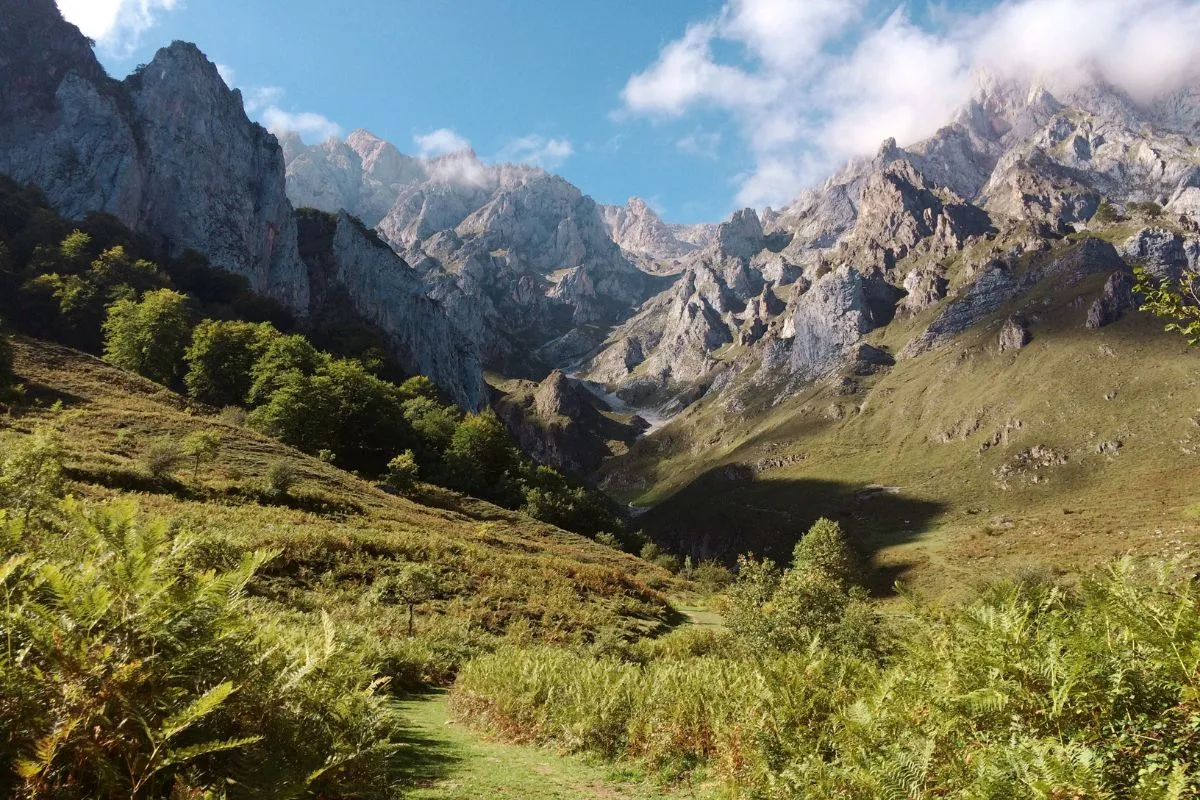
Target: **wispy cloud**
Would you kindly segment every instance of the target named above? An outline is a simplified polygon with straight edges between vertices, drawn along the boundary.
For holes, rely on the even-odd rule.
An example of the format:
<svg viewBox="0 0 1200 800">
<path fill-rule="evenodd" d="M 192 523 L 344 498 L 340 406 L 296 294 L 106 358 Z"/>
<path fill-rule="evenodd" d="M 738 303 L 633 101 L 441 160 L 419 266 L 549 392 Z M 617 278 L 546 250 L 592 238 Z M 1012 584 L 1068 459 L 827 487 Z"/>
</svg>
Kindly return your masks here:
<svg viewBox="0 0 1200 800">
<path fill-rule="evenodd" d="M 414 135 L 414 141 L 421 157 L 432 157 L 470 149 L 470 142 L 451 128 L 441 128 L 425 134 Z"/>
<path fill-rule="evenodd" d="M 314 112 L 284 110 L 282 106 L 287 93 L 283 88 L 275 86 L 250 87 L 244 91 L 244 105 L 248 115 L 258 119 L 273 133 L 280 135 L 287 133 L 295 133 L 308 142 L 322 142 L 328 139 L 341 136 L 343 131 L 340 125 L 321 114 Z"/>
<path fill-rule="evenodd" d="M 567 161 L 575 152 L 571 142 L 566 139 L 548 138 L 534 134 L 512 139 L 501 149 L 496 158 L 500 161 L 523 163 L 550 169 L 558 167 Z"/>
<path fill-rule="evenodd" d="M 704 110 L 724 112 L 735 121 L 757 167 L 741 179 L 737 201 L 746 205 L 780 204 L 821 178 L 847 157 L 871 152 L 888 136 L 908 144 L 933 133 L 972 95 L 976 70 L 983 69 L 1004 78 L 1044 79 L 1061 86 L 1092 70 L 1140 99 L 1183 85 L 1200 77 L 1200 53 L 1193 44 L 1200 35 L 1200 0 L 1010 0 L 972 15 L 935 3 L 936 31 L 918 26 L 898 0 L 891 15 L 877 16 L 879 3 L 857 0 L 729 0 L 716 17 L 695 21 L 680 38 L 664 46 L 655 62 L 629 79 L 622 93 L 622 113 L 673 118 Z M 683 151 L 698 143 L 684 139 L 676 143 Z M 732 47 L 735 58 L 719 58 Z"/>
<path fill-rule="evenodd" d="M 228 87 L 233 88 L 236 86 L 236 70 L 228 65 L 217 63 L 216 66 L 218 72 Z"/>
<path fill-rule="evenodd" d="M 141 36 L 155 24 L 159 13 L 182 7 L 182 0 L 57 0 L 60 9 L 66 19 L 79 27 L 84 34 L 97 41 L 100 46 L 117 55 L 127 57 L 137 46 Z"/>
<path fill-rule="evenodd" d="M 718 157 L 718 151 L 723 139 L 722 133 L 716 132 L 695 131 L 676 141 L 677 149 L 684 154 L 715 161 Z"/>
</svg>

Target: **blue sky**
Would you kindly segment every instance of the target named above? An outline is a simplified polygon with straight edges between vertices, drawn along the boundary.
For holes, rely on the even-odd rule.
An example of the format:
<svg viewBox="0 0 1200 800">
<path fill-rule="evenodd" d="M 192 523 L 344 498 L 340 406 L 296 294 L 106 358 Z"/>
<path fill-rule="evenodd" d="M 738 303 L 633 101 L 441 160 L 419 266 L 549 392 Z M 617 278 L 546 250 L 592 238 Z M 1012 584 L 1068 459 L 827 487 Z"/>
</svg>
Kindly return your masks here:
<svg viewBox="0 0 1200 800">
<path fill-rule="evenodd" d="M 743 205 L 780 205 L 854 155 L 871 152 L 888 135 L 907 143 L 932 134 L 970 97 L 976 68 L 1014 74 L 1065 74 L 1081 61 L 1100 62 L 1115 75 L 1152 90 L 1196 73 L 1194 41 L 1200 36 L 1200 0 L 716 0 L 356 0 L 57 0 L 66 15 L 99 41 L 97 52 L 111 73 L 121 77 L 174 38 L 196 42 L 245 94 L 251 114 L 277 127 L 299 128 L 311 142 L 330 132 L 367 128 L 409 153 L 468 141 L 484 159 L 536 161 L 569 179 L 601 202 L 618 204 L 634 194 L 644 197 L 671 222 L 717 221 Z"/>
</svg>

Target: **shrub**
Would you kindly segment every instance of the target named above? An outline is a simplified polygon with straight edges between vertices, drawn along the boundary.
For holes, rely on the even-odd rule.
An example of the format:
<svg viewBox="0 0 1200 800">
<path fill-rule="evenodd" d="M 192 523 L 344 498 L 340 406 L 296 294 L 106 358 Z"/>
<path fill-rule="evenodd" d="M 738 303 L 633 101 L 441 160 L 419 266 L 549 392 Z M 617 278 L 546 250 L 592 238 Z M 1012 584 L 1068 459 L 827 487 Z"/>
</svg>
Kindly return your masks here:
<svg viewBox="0 0 1200 800">
<path fill-rule="evenodd" d="M 1075 591 L 1041 581 L 1000 583 L 967 605 L 951 608 L 910 602 L 902 635 L 882 662 L 815 644 L 787 652 L 724 646 L 722 634 L 691 631 L 637 647 L 640 663 L 548 648 L 503 648 L 462 668 L 451 697 L 453 709 L 500 733 L 609 757 L 635 759 L 666 773 L 720 779 L 730 796 L 850 798 L 911 797 L 1039 798 L 1194 798 L 1200 790 L 1200 714 L 1195 689 L 1200 639 L 1200 588 L 1190 575 L 1168 566 L 1150 573 L 1127 560 L 1090 574 Z M 759 576 L 782 582 L 779 569 Z M 765 562 L 747 561 L 753 573 Z"/>
<path fill-rule="evenodd" d="M 228 426 L 237 428 L 244 427 L 247 422 L 247 413 L 245 409 L 237 406 L 230 405 L 222 408 L 217 417 L 220 422 Z"/>
<path fill-rule="evenodd" d="M 164 482 L 172 478 L 174 474 L 184 459 L 184 455 L 178 442 L 173 439 L 164 439 L 155 440 L 146 448 L 141 457 L 141 465 L 147 476 L 156 481 Z"/>
<path fill-rule="evenodd" d="M 16 381 L 13 350 L 7 329 L 0 319 L 0 393 L 14 385 Z"/>
<path fill-rule="evenodd" d="M 804 649 L 819 641 L 834 649 L 866 654 L 874 648 L 877 633 L 875 621 L 864 590 L 852 582 L 858 573 L 840 527 L 832 521 L 821 519 L 816 522 L 796 546 L 791 567 L 783 570 L 769 560 L 760 562 L 748 557 L 740 558 L 737 581 L 729 592 L 727 621 L 730 629 L 750 653 L 767 649 L 787 651 Z"/>
<path fill-rule="evenodd" d="M 678 556 L 668 553 L 657 544 L 653 542 L 647 542 L 641 547 L 640 557 L 644 560 L 671 572 L 679 572 L 682 568 L 682 563 Z"/>
<path fill-rule="evenodd" d="M 270 496 L 278 498 L 286 497 L 294 487 L 299 479 L 296 469 L 290 462 L 280 459 L 272 462 L 268 467 L 264 476 L 266 493 Z"/>
<path fill-rule="evenodd" d="M 693 568 L 687 577 L 699 585 L 708 592 L 715 593 L 728 588 L 734 581 L 734 575 L 728 568 L 718 562 L 711 560 L 705 560 Z"/>
<path fill-rule="evenodd" d="M 193 470 L 193 481 L 198 481 L 200 467 L 203 463 L 214 461 L 219 453 L 221 445 L 221 436 L 215 432 L 206 430 L 193 432 L 184 438 L 181 449 L 181 455 L 192 462 Z"/>
<path fill-rule="evenodd" d="M 57 431 L 49 427 L 40 427 L 32 434 L 6 447 L 7 455 L 0 464 L 0 506 L 7 509 L 26 525 L 50 515 L 65 491 L 65 483 L 63 473 L 64 445 Z"/>
<path fill-rule="evenodd" d="M 1121 217 L 1115 207 L 1107 200 L 1103 200 L 1099 205 L 1093 217 L 1094 220 L 1103 224 L 1109 224 L 1120 221 Z"/>
<path fill-rule="evenodd" d="M 405 493 L 411 490 L 419 477 L 419 470 L 413 450 L 407 450 L 389 461 L 385 482 L 389 486 L 399 492 Z"/>
</svg>

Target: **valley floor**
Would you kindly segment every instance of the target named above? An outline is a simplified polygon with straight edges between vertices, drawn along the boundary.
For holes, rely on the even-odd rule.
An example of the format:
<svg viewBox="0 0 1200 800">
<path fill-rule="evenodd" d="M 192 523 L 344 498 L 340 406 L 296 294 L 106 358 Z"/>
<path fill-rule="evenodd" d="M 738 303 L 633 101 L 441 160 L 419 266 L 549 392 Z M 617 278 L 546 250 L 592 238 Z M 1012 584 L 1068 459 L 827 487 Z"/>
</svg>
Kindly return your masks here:
<svg viewBox="0 0 1200 800">
<path fill-rule="evenodd" d="M 618 767 L 595 765 L 578 757 L 558 755 L 550 749 L 509 744 L 487 738 L 450 719 L 443 693 L 432 693 L 403 701 L 403 710 L 412 727 L 410 739 L 412 753 L 404 783 L 417 787 L 403 795 L 414 800 L 475 800 L 479 798 L 519 798 L 523 800 L 654 800 L 667 797 L 662 791 L 619 771 Z M 686 790 L 673 796 L 684 798 L 697 796 Z"/>
</svg>

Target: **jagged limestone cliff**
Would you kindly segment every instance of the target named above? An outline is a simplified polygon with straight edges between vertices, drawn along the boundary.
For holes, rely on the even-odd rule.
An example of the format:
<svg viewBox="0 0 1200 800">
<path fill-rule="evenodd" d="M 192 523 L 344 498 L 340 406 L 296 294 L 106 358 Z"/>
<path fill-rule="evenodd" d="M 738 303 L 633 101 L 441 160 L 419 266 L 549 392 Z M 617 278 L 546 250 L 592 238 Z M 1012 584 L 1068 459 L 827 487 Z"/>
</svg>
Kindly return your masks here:
<svg viewBox="0 0 1200 800">
<path fill-rule="evenodd" d="M 133 228 L 149 235 L 173 256 L 188 248 L 206 254 L 214 265 L 247 277 L 254 289 L 300 311 L 307 306 L 307 280 L 296 248 L 295 223 L 285 194 L 283 156 L 273 136 L 246 117 L 240 94 L 226 87 L 215 67 L 194 46 L 178 42 L 160 51 L 148 65 L 121 83 L 108 78 L 79 29 L 64 21 L 52 0 L 9 0 L 0 19 L 0 171 L 19 181 L 38 184 L 59 213 L 77 218 L 95 210 L 111 213 Z"/>
</svg>

